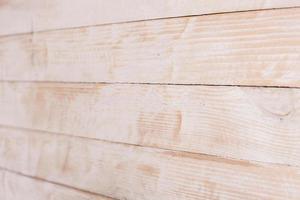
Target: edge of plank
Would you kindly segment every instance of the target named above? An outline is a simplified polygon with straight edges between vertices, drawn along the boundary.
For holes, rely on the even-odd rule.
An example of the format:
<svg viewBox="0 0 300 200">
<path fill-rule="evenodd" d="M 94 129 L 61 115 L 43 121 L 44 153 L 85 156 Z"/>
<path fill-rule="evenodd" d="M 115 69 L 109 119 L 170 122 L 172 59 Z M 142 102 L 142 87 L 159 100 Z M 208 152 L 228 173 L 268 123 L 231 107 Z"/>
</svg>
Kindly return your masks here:
<svg viewBox="0 0 300 200">
<path fill-rule="evenodd" d="M 0 29 L 0 35 L 7 35 L 57 29 L 71 28 L 96 25 L 156 19 L 197 15 L 210 14 L 267 9 L 295 7 L 300 6 L 300 2 L 296 0 L 258 0 L 254 1 L 250 0 L 246 0 L 241 3 L 235 0 L 230 0 L 225 3 L 221 0 L 214 0 L 210 1 L 202 0 L 196 1 L 192 0 L 188 0 L 172 1 L 174 0 L 162 1 L 158 0 L 148 1 L 128 0 L 124 1 L 112 0 L 108 1 L 102 0 L 98 1 L 94 0 L 86 1 L 82 0 L 74 1 L 70 0 L 58 1 L 38 1 L 32 0 L 24 2 L 10 0 L 0 3 L 0 27 L 5 27 Z M 13 23 L 6 19 L 15 19 Z"/>
<path fill-rule="evenodd" d="M 43 199 L 43 200 L 62 199 L 85 200 L 115 200 L 115 199 L 98 194 L 76 188 L 44 179 L 29 175 L 16 171 L 0 167 L 0 181 L 1 179 L 0 188 L 0 198 L 4 200 L 9 199 L 19 200 L 24 199 L 38 200 Z"/>
</svg>

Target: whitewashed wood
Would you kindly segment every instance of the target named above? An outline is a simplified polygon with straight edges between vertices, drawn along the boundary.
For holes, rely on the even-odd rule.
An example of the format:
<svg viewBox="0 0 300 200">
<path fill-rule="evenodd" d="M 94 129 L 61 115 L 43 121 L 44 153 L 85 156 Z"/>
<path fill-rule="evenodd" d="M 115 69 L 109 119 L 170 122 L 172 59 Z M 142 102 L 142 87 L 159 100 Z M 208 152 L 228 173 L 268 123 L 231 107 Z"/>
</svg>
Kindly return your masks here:
<svg viewBox="0 0 300 200">
<path fill-rule="evenodd" d="M 92 194 L 85 192 L 79 190 L 73 189 L 52 183 L 45 182 L 41 180 L 36 179 L 29 177 L 19 175 L 16 173 L 6 171 L 2 169 L 0 171 L 0 199 L 3 200 L 112 200 L 111 198 L 107 198 L 97 195 Z"/>
<path fill-rule="evenodd" d="M 259 85 L 300 87 L 300 72 L 299 68 L 300 62 L 300 9 L 286 9 L 216 15 L 159 20 L 74 29 L 0 38 L 0 79 L 5 80 L 93 82 L 126 82 L 175 83 L 180 84 L 184 83 L 228 85 Z"/>
<path fill-rule="evenodd" d="M 300 90 L 296 89 L 224 87 L 198 86 L 183 86 L 96 84 L 22 83 L 1 83 L 0 88 L 0 124 L 41 130 L 104 140 L 170 149 L 217 155 L 223 157 L 295 165 L 299 166 L 300 142 Z"/>
<path fill-rule="evenodd" d="M 225 199 L 235 200 L 240 199 L 291 199 L 298 199 L 300 194 L 300 169 L 295 167 L 268 165 L 258 165 L 251 163 L 227 160 L 206 156 L 140 147 L 128 145 L 110 143 L 44 133 L 1 128 L 0 140 L 1 146 L 0 155 L 0 165 L 30 175 L 90 191 L 104 194 L 119 199 L 138 200 L 162 199 L 166 200 Z"/>
<path fill-rule="evenodd" d="M 173 17 L 191 15 L 197 15 L 213 13 L 238 11 L 258 9 L 289 7 L 300 6 L 300 2 L 297 0 L 247 0 L 240 1 L 236 0 L 228 0 L 225 2 L 221 0 L 196 0 L 166 0 L 162 1 L 158 0 L 108 0 L 54 0 L 28 0 L 24 1 L 14 0 L 2 0 L 0 3 L 0 35 L 4 35 L 28 32 L 55 29 L 75 27 L 109 23 L 124 22 L 138 20 L 143 20 L 168 17 Z"/>
</svg>

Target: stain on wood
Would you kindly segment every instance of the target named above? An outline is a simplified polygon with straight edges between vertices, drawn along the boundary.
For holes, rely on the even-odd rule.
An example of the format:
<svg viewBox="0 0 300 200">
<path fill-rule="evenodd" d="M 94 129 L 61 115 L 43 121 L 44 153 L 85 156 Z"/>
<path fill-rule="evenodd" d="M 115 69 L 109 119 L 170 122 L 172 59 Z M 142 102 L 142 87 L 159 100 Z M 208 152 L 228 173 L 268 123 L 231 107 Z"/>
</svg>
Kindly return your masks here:
<svg viewBox="0 0 300 200">
<path fill-rule="evenodd" d="M 158 177 L 159 175 L 159 170 L 149 165 L 142 164 L 137 167 L 137 168 L 145 174 L 151 176 Z"/>
</svg>

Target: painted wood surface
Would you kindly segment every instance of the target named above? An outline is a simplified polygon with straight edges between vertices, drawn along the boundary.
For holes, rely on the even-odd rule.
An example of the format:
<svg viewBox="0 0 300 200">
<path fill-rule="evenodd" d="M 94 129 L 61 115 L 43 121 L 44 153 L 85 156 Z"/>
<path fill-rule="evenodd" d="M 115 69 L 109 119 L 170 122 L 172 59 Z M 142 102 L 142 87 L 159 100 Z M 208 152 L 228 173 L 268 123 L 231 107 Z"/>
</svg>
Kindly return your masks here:
<svg viewBox="0 0 300 200">
<path fill-rule="evenodd" d="M 71 188 L 54 183 L 51 183 L 44 180 L 26 176 L 20 175 L 19 173 L 11 172 L 0 168 L 0 199 L 3 200 L 112 200 L 114 199 L 104 197 L 87 192 L 81 191 L 78 189 Z"/>
<path fill-rule="evenodd" d="M 298 199 L 300 194 L 300 169 L 288 166 L 270 165 L 262 165 L 245 162 L 221 159 L 214 157 L 171 151 L 120 144 L 116 144 L 80 138 L 63 136 L 47 133 L 1 128 L 0 142 L 5 145 L 1 146 L 0 166 L 44 179 L 120 199 L 142 199 L 147 200 L 158 199 L 171 200 L 176 199 L 180 200 L 211 199 L 229 199 L 233 200 L 242 199 Z"/>
<path fill-rule="evenodd" d="M 297 0 L 247 0 L 240 1 L 236 0 L 228 0 L 225 2 L 221 0 L 167 0 L 163 1 L 157 0 L 108 0 L 53 0 L 28 0 L 24 1 L 14 0 L 2 0 L 0 3 L 0 35 L 6 35 L 20 33 L 40 31 L 93 25 L 141 20 L 192 15 L 197 15 L 224 12 L 243 11 L 247 10 L 276 8 L 300 6 L 300 2 Z"/>
<path fill-rule="evenodd" d="M 300 32 L 300 9 L 285 9 L 251 12 L 237 13 L 169 19 L 110 25 L 23 35 L 0 38 L 0 79 L 6 80 L 45 81 L 78 82 L 122 82 L 192 84 L 285 86 L 300 87 L 300 72 L 299 68 L 300 60 L 300 42 L 299 38 Z"/>
<path fill-rule="evenodd" d="M 169 149 L 216 155 L 220 156 L 246 160 L 251 160 L 299 166 L 300 142 L 300 89 L 259 88 L 197 86 L 183 86 L 103 84 L 17 83 L 1 83 L 0 88 L 0 124 L 4 125 L 34 129 L 103 140 Z"/>
</svg>

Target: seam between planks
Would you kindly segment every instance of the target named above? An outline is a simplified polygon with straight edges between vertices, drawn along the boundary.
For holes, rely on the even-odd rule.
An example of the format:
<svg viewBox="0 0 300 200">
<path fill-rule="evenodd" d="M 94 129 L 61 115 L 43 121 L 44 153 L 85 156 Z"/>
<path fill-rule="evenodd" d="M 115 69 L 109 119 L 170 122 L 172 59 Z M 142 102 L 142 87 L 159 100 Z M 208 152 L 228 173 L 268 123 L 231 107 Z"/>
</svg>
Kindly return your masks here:
<svg viewBox="0 0 300 200">
<path fill-rule="evenodd" d="M 169 17 L 165 17 L 149 19 L 135 20 L 123 22 L 107 23 L 91 25 L 80 26 L 52 29 L 47 29 L 39 31 L 35 31 L 19 33 L 3 35 L 0 36 L 0 38 L 4 38 L 14 36 L 30 35 L 31 34 L 33 35 L 37 33 L 53 32 L 55 31 L 66 30 L 77 29 L 93 27 L 106 26 L 117 24 L 123 24 L 139 22 L 152 21 L 156 21 L 161 20 L 168 19 L 185 18 L 190 17 L 205 16 L 216 15 L 231 14 L 236 13 L 253 12 L 262 11 L 281 10 L 296 9 L 300 8 L 300 6 L 289 6 L 285 7 L 272 8 L 256 9 L 252 9 L 236 11 L 218 12 L 204 14 L 184 15 Z"/>
<path fill-rule="evenodd" d="M 278 167 L 300 167 L 299 165 L 284 164 L 280 163 L 271 162 L 267 162 L 251 160 L 240 159 L 228 157 L 202 153 L 197 153 L 188 151 L 165 148 L 148 145 L 143 145 L 123 142 L 119 142 L 102 139 L 90 137 L 86 137 L 66 134 L 64 133 L 60 133 L 49 131 L 36 129 L 21 127 L 0 124 L 0 128 L 4 128 L 18 130 L 30 131 L 35 132 L 39 134 L 53 135 L 65 137 L 74 138 L 92 141 L 97 141 L 106 143 L 115 144 L 126 146 L 135 146 L 135 147 L 148 149 L 157 150 L 169 151 L 173 156 L 177 156 L 195 159 L 204 160 L 211 160 L 217 162 L 225 163 L 233 165 L 247 166 L 264 167 L 273 167 L 271 166 Z"/>
<path fill-rule="evenodd" d="M 100 82 L 102 81 L 96 82 L 72 81 L 50 81 L 20 80 L 1 80 L 0 78 L 0 84 L 3 83 L 26 83 L 47 84 L 80 84 L 93 85 L 97 84 L 110 85 L 148 85 L 169 86 L 167 85 L 174 86 L 193 86 L 214 87 L 232 87 L 253 88 L 269 88 L 288 89 L 300 89 L 300 86 L 290 86 L 270 85 L 257 85 L 237 84 L 210 84 L 190 83 L 169 83 L 149 82 Z"/>
<path fill-rule="evenodd" d="M 35 176 L 30 175 L 22 173 L 22 172 L 17 171 L 2 167 L 3 166 L 0 166 L 0 170 L 13 174 L 20 176 L 25 177 L 36 180 L 36 181 L 49 183 L 52 184 L 66 188 L 80 192 L 85 193 L 91 195 L 98 196 L 111 199 L 114 200 L 118 200 L 118 199 L 98 193 L 85 190 L 75 187 L 61 183 L 56 182 L 42 178 Z"/>
</svg>

